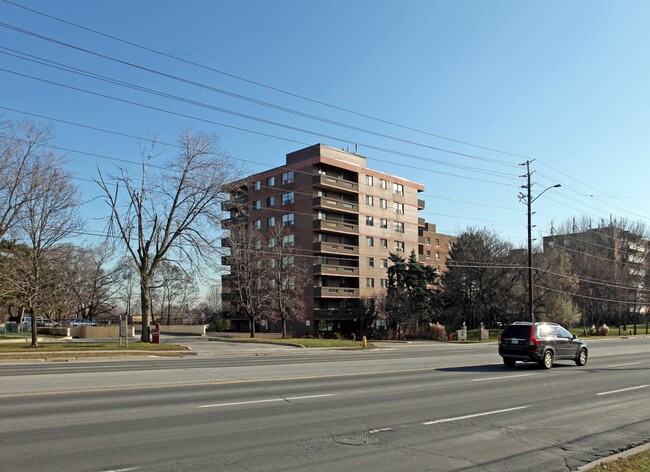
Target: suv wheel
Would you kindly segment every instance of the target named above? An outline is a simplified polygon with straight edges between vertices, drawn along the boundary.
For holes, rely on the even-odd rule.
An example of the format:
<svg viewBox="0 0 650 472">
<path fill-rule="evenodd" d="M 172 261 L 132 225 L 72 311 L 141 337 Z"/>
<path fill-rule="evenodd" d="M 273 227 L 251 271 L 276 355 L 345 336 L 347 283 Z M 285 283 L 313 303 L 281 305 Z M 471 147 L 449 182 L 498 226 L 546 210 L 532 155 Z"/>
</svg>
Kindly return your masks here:
<svg viewBox="0 0 650 472">
<path fill-rule="evenodd" d="M 510 368 L 514 367 L 516 363 L 516 361 L 515 359 L 507 358 L 503 358 L 503 362 L 505 367 Z"/>
<path fill-rule="evenodd" d="M 577 357 L 576 358 L 575 362 L 577 366 L 585 366 L 587 362 L 588 355 L 586 349 L 580 349 L 580 350 Z"/>
<path fill-rule="evenodd" d="M 548 350 L 544 352 L 544 353 L 541 365 L 542 365 L 542 367 L 546 369 L 550 369 L 553 365 L 553 354 L 551 350 Z"/>
</svg>

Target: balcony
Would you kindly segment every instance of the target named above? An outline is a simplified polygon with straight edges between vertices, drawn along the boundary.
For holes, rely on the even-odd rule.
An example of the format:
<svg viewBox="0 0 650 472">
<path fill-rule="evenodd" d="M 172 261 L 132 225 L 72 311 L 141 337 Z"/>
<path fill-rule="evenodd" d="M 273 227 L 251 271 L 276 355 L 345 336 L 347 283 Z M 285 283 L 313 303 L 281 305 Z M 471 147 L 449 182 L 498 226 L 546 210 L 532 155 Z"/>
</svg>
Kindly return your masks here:
<svg viewBox="0 0 650 472">
<path fill-rule="evenodd" d="M 318 242 L 314 244 L 314 252 L 328 253 L 343 254 L 354 255 L 358 255 L 359 251 L 359 247 L 354 245 L 334 243 L 322 242 Z"/>
<path fill-rule="evenodd" d="M 421 227 L 425 227 L 426 223 L 425 219 L 423 218 L 418 218 L 418 226 Z"/>
<path fill-rule="evenodd" d="M 229 200 L 221 202 L 221 211 L 230 211 L 239 208 L 245 208 L 247 201 L 247 197 L 245 196 L 236 198 L 232 198 Z"/>
<path fill-rule="evenodd" d="M 358 193 L 359 187 L 358 183 L 330 176 L 319 174 L 313 176 L 313 181 L 314 185 L 326 187 L 330 188 Z"/>
<path fill-rule="evenodd" d="M 347 223 L 338 221 L 328 220 L 319 220 L 313 220 L 313 229 L 317 231 L 329 231 L 347 233 L 359 233 L 359 226 L 356 224 Z"/>
<path fill-rule="evenodd" d="M 222 220 L 221 223 L 222 228 L 227 228 L 233 225 L 247 221 L 247 217 L 243 215 L 239 215 L 241 216 L 227 218 Z"/>
<path fill-rule="evenodd" d="M 231 247 L 231 241 L 230 237 L 226 237 L 221 239 L 221 247 Z"/>
<path fill-rule="evenodd" d="M 425 201 L 420 199 L 417 200 L 418 206 L 418 210 L 424 210 L 425 208 Z"/>
<path fill-rule="evenodd" d="M 327 209 L 351 213 L 355 213 L 355 214 L 359 212 L 359 204 L 353 202 L 338 200 L 330 198 L 324 197 L 315 197 L 313 200 L 313 204 L 314 208 L 321 209 Z"/>
<path fill-rule="evenodd" d="M 425 237 L 423 236 L 418 236 L 418 244 L 424 245 L 425 243 Z M 223 241 L 222 244 L 223 246 Z"/>
<path fill-rule="evenodd" d="M 359 288 L 341 287 L 314 287 L 314 298 L 326 298 L 330 297 L 339 298 L 359 298 Z"/>
<path fill-rule="evenodd" d="M 314 319 L 328 320 L 337 319 L 351 319 L 358 318 L 359 314 L 353 310 L 347 309 L 314 309 L 313 314 Z"/>
<path fill-rule="evenodd" d="M 359 276 L 359 269 L 358 267 L 338 265 L 322 264 L 315 264 L 314 267 L 314 273 L 323 275 L 346 276 Z"/>
</svg>

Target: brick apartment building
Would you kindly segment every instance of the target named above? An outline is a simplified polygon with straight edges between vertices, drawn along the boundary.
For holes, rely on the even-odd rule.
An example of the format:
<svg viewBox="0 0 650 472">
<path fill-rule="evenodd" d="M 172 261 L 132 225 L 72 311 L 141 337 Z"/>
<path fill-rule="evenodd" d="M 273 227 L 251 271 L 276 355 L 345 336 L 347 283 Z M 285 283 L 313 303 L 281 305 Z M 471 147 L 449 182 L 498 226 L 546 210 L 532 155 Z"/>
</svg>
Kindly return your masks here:
<svg viewBox="0 0 650 472">
<path fill-rule="evenodd" d="M 312 334 L 325 331 L 356 332 L 355 311 L 350 309 L 352 300 L 370 296 L 387 288 L 388 253 L 402 254 L 406 259 L 413 249 L 422 263 L 445 269 L 445 259 L 454 237 L 436 233 L 436 227 L 418 216 L 418 211 L 424 209 L 424 201 L 418 198 L 424 185 L 368 168 L 364 156 L 319 144 L 287 154 L 285 165 L 249 177 L 240 184 L 230 200 L 248 208 L 245 215 L 226 203 L 223 208 L 231 213 L 224 226 L 244 220 L 263 232 L 279 224 L 292 230 L 295 246 L 311 256 L 313 263 L 313 285 L 305 294 L 306 319 L 291 326 L 295 335 Z M 225 316 L 230 319 L 235 330 L 247 330 L 248 321 L 229 311 L 229 288 L 227 275 L 223 280 L 223 297 Z M 275 330 L 267 322 L 263 321 L 260 330 Z"/>
</svg>

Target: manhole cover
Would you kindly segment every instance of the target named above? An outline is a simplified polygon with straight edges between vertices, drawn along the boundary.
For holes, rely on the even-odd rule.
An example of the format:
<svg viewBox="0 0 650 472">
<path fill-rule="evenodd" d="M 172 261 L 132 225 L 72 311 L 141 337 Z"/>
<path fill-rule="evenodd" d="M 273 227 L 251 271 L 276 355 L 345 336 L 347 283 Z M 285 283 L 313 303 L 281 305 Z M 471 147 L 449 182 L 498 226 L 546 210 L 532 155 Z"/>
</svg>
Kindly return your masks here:
<svg viewBox="0 0 650 472">
<path fill-rule="evenodd" d="M 346 445 L 350 445 L 359 446 L 363 445 L 374 444 L 378 442 L 378 440 L 371 436 L 363 434 L 358 435 L 339 435 L 334 437 L 333 440 L 338 443 Z"/>
</svg>

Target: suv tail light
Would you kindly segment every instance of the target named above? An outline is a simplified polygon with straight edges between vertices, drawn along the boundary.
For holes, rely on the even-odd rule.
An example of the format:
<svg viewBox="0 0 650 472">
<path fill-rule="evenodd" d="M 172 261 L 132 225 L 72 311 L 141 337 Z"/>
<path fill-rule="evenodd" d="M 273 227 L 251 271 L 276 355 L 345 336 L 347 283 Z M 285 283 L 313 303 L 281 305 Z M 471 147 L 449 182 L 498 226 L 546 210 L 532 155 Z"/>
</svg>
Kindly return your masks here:
<svg viewBox="0 0 650 472">
<path fill-rule="evenodd" d="M 534 334 L 535 330 L 535 325 L 532 325 L 531 328 L 529 343 L 529 347 L 532 349 L 536 349 L 538 347 L 539 343 L 537 339 Z"/>
<path fill-rule="evenodd" d="M 500 335 L 498 339 L 498 343 L 501 344 L 502 342 L 502 335 Z"/>
</svg>

